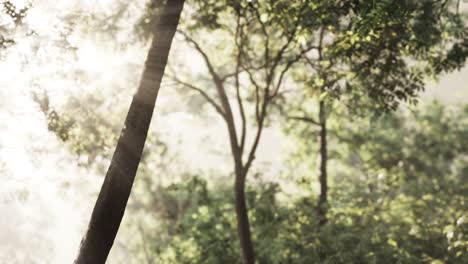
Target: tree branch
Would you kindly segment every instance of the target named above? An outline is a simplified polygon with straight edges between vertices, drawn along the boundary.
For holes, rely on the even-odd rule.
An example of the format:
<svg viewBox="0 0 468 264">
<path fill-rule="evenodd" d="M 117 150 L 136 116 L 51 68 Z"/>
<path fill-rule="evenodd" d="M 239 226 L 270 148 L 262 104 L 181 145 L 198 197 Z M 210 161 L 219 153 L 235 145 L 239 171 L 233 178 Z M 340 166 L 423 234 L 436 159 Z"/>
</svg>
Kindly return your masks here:
<svg viewBox="0 0 468 264">
<path fill-rule="evenodd" d="M 313 49 L 317 49 L 319 47 L 315 46 L 311 46 L 303 50 L 293 58 L 288 61 L 283 69 L 280 74 L 279 79 L 274 89 L 274 91 L 270 96 L 270 98 L 272 98 L 276 96 L 279 90 L 283 80 L 284 76 L 293 64 L 300 60 L 303 55 Z"/>
<path fill-rule="evenodd" d="M 248 66 L 250 67 L 246 67 L 242 65 L 241 66 L 240 70 L 239 68 L 239 73 L 246 72 L 246 69 L 251 70 L 260 70 L 266 68 L 263 66 L 254 67 L 250 65 Z M 237 73 L 237 69 L 236 71 L 230 73 L 224 74 L 226 75 L 221 76 L 221 81 L 223 81 L 223 82 L 230 78 L 236 77 Z M 244 61 L 243 63 L 245 63 Z"/>
<path fill-rule="evenodd" d="M 239 145 L 240 152 L 243 153 L 245 143 L 246 133 L 247 133 L 246 128 L 246 119 L 245 112 L 242 100 L 240 93 L 240 82 L 239 77 L 241 65 L 242 52 L 242 44 L 243 34 L 240 22 L 240 16 L 239 13 L 237 17 L 236 30 L 235 40 L 238 51 L 236 63 L 235 80 L 236 94 L 238 105 L 241 117 L 241 123 L 242 121 L 241 128 L 241 137 Z"/>
<path fill-rule="evenodd" d="M 202 57 L 208 69 L 210 74 L 213 78 L 215 80 L 221 80 L 221 79 L 215 70 L 213 65 L 207 54 L 196 41 L 187 34 L 184 32 L 180 30 L 177 30 L 178 33 L 184 36 L 184 37 L 187 41 L 187 42 L 191 43 Z"/>
<path fill-rule="evenodd" d="M 266 96 L 264 101 L 262 105 L 262 110 L 259 117 L 257 121 L 258 123 L 257 133 L 256 133 L 253 144 L 248 155 L 248 158 L 244 169 L 246 175 L 248 171 L 251 166 L 253 161 L 255 158 L 255 153 L 259 143 L 261 134 L 263 129 L 264 121 L 266 116 L 266 112 L 267 106 L 269 102 L 269 98 Z M 267 91 L 264 92 L 267 93 Z"/>
<path fill-rule="evenodd" d="M 268 75 L 268 65 L 270 64 L 269 61 L 270 57 L 269 42 L 270 37 L 267 31 L 265 23 L 262 21 L 261 16 L 258 10 L 258 7 L 257 9 L 251 1 L 249 5 L 252 9 L 253 9 L 256 17 L 261 26 L 262 31 L 265 36 L 265 50 L 264 54 L 265 64 L 266 65 L 265 70 L 267 77 Z"/>
<path fill-rule="evenodd" d="M 254 77 L 252 72 L 246 67 L 242 64 L 241 65 L 241 66 L 245 72 L 246 72 L 252 85 L 254 86 L 255 90 L 255 115 L 257 120 L 259 119 L 259 115 L 260 99 L 260 92 L 261 88 L 260 86 L 256 81 Z"/>
<path fill-rule="evenodd" d="M 215 109 L 223 118 L 224 119 L 226 119 L 226 115 L 222 109 L 220 105 L 217 104 L 213 98 L 212 98 L 204 91 L 202 89 L 191 84 L 183 81 L 174 76 L 165 74 L 168 77 L 177 83 L 184 86 L 185 87 L 198 92 L 199 94 L 203 96 L 208 103 L 212 105 Z"/>
<path fill-rule="evenodd" d="M 282 59 L 284 53 L 293 41 L 296 35 L 298 27 L 299 27 L 300 19 L 297 19 L 291 32 L 287 39 L 286 43 L 282 46 L 276 55 L 275 59 L 273 60 L 273 64 L 271 68 L 270 72 L 267 76 L 267 80 L 266 89 L 269 89 L 270 85 L 273 80 L 275 73 L 276 69 L 278 65 Z M 303 10 L 301 7 L 299 13 L 298 17 L 300 18 Z M 304 4 L 306 3 L 305 1 Z"/>
<path fill-rule="evenodd" d="M 255 153 L 257 149 L 260 139 L 264 124 L 264 121 L 266 117 L 267 107 L 271 100 L 271 99 L 268 94 L 270 90 L 266 89 L 265 88 L 264 93 L 262 107 L 261 111 L 257 120 L 258 125 L 257 130 L 253 144 L 250 151 L 248 155 L 248 158 L 245 167 L 245 174 L 246 174 L 255 158 Z"/>
<path fill-rule="evenodd" d="M 287 116 L 288 119 L 296 120 L 305 122 L 318 126 L 320 126 L 320 123 L 314 119 L 310 117 L 302 116 Z"/>
<path fill-rule="evenodd" d="M 269 93 L 271 84 L 274 78 L 275 72 L 279 64 L 282 59 L 285 52 L 290 45 L 293 41 L 297 31 L 299 23 L 299 18 L 296 22 L 292 31 L 288 37 L 285 44 L 282 46 L 276 55 L 272 65 L 269 72 L 266 77 L 266 83 L 264 91 L 262 106 L 260 112 L 258 108 L 260 98 L 259 97 L 259 89 L 256 89 L 256 114 L 258 127 L 257 130 L 252 147 L 251 147 L 245 167 L 245 172 L 246 174 L 255 158 L 255 153 L 258 147 L 258 146 L 263 128 L 267 110 L 267 107 L 273 97 L 270 97 Z M 249 78 L 253 81 L 253 77 L 252 74 L 249 74 Z M 269 67 L 268 63 L 265 67 Z"/>
<path fill-rule="evenodd" d="M 234 118 L 229 100 L 226 93 L 223 81 L 220 77 L 216 72 L 212 63 L 208 56 L 197 42 L 187 34 L 185 32 L 178 30 L 178 32 L 183 35 L 187 41 L 193 45 L 203 58 L 215 85 L 219 98 L 220 96 L 221 104 L 225 114 L 225 120 L 228 128 L 231 147 L 234 156 L 237 158 L 241 157 L 242 153 L 239 153 L 239 146 L 235 124 Z"/>
</svg>

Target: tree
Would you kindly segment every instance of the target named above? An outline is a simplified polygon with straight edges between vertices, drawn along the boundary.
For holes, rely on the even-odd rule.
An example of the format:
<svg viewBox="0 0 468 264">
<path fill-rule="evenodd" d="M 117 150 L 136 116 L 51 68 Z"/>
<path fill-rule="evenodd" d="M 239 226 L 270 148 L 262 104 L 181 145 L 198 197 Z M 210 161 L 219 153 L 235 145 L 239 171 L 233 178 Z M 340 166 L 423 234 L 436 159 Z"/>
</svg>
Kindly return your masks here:
<svg viewBox="0 0 468 264">
<path fill-rule="evenodd" d="M 87 231 L 81 243 L 80 250 L 75 263 L 79 264 L 90 263 L 105 263 L 121 222 L 141 157 L 156 100 L 165 68 L 173 37 L 175 33 L 185 0 L 168 0 L 162 9 L 153 32 L 153 40 L 148 54 L 140 84 L 131 104 L 118 142 L 98 198 L 95 205 Z"/>
<path fill-rule="evenodd" d="M 187 31 L 180 31 L 181 34 L 202 58 L 208 70 L 208 75 L 216 91 L 214 95 L 210 92 L 190 82 L 185 81 L 178 77 L 171 76 L 175 82 L 198 93 L 213 107 L 226 123 L 234 166 L 234 179 L 235 208 L 237 219 L 237 227 L 242 255 L 244 263 L 254 263 L 254 249 L 251 237 L 251 233 L 245 194 L 246 179 L 252 166 L 271 104 L 277 96 L 282 85 L 282 80 L 291 66 L 300 59 L 302 55 L 317 47 L 310 45 L 302 45 L 296 40 L 301 31 L 299 24 L 302 18 L 302 8 L 307 6 L 302 2 L 293 4 L 296 8 L 291 18 L 287 18 L 288 13 L 283 13 L 281 4 L 275 5 L 271 3 L 236 1 L 225 2 L 201 2 L 193 20 L 198 22 L 194 25 L 189 26 Z M 193 37 L 196 34 L 200 36 L 203 29 L 221 34 L 225 34 L 230 38 L 230 42 L 223 42 L 227 57 L 235 62 L 230 67 L 216 62 L 211 58 L 212 54 L 206 52 L 200 41 Z M 248 115 L 253 112 L 253 125 L 255 130 L 251 145 L 248 147 Z M 247 111 L 246 107 L 248 102 L 253 102 L 253 111 Z M 236 108 L 231 105 L 231 96 L 235 98 Z M 236 123 L 236 115 L 240 121 L 240 125 Z M 298 18 L 294 24 L 292 18 Z M 234 111 L 237 107 L 238 115 Z"/>
<path fill-rule="evenodd" d="M 340 104 L 352 112 L 357 113 L 366 109 L 374 109 L 380 113 L 395 110 L 401 101 L 415 103 L 419 92 L 424 89 L 424 81 L 427 76 L 433 77 L 442 72 L 461 68 L 465 63 L 468 50 L 464 38 L 465 26 L 458 9 L 454 9 L 449 1 L 380 1 L 376 3 L 365 1 L 310 1 L 302 25 L 309 30 L 304 35 L 305 40 L 316 42 L 318 47 L 316 54 L 304 54 L 304 62 L 310 69 L 295 76 L 300 83 L 305 83 L 306 88 L 299 96 L 299 103 L 293 99 L 293 109 L 283 110 L 290 119 L 307 122 L 318 135 L 318 177 L 320 185 L 320 193 L 317 205 L 318 214 L 323 223 L 326 219 L 326 208 L 328 188 L 327 163 L 327 119 L 332 113 L 332 107 Z M 318 98 L 316 108 L 309 106 L 316 103 L 314 98 Z"/>
<path fill-rule="evenodd" d="M 386 254 L 391 262 L 399 261 L 409 263 L 417 263 L 422 259 L 438 263 L 465 263 L 468 257 L 466 253 L 467 240 L 466 233 L 467 223 L 464 214 L 466 207 L 463 197 L 467 190 L 466 177 L 467 164 L 465 160 L 468 149 L 464 143 L 468 135 L 468 109 L 466 104 L 461 105 L 443 106 L 440 102 L 423 103 L 412 109 L 400 109 L 394 113 L 382 116 L 372 123 L 366 118 L 356 119 L 351 122 L 341 122 L 329 133 L 340 139 L 340 144 L 335 145 L 335 150 L 339 149 L 338 159 L 348 165 L 334 171 L 337 176 L 336 190 L 332 192 L 333 202 L 331 212 L 338 217 L 336 221 L 349 222 L 362 231 L 366 229 L 373 233 L 369 242 L 382 240 L 384 250 L 375 252 L 371 258 L 385 258 Z M 342 213 L 349 214 L 344 218 L 339 217 Z"/>
</svg>

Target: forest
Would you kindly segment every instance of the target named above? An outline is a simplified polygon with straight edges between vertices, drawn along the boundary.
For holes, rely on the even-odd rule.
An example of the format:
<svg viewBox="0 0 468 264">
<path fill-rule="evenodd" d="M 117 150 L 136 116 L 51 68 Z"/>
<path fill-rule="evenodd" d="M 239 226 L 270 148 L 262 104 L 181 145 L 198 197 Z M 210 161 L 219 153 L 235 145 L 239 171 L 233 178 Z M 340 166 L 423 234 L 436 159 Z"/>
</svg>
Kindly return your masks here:
<svg viewBox="0 0 468 264">
<path fill-rule="evenodd" d="M 41 0 L 0 0 L 0 263 L 104 264 L 205 263 L 279 264 L 288 263 L 468 264 L 468 68 L 465 63 L 468 52 L 468 2 L 460 0 L 82 0 L 57 1 Z"/>
</svg>

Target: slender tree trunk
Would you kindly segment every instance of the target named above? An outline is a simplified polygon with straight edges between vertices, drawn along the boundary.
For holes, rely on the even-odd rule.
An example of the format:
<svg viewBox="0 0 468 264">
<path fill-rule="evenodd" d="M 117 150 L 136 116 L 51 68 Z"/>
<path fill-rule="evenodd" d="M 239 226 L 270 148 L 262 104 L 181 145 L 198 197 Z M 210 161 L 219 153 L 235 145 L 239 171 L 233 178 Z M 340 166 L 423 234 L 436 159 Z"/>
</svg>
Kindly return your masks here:
<svg viewBox="0 0 468 264">
<path fill-rule="evenodd" d="M 78 256 L 74 263 L 78 264 L 101 264 L 105 263 L 119 228 L 131 190 L 140 160 L 153 112 L 156 100 L 167 61 L 173 37 L 175 33 L 183 6 L 185 0 L 168 0 L 162 10 L 153 34 L 153 40 L 146 61 L 140 84 L 130 106 L 127 117 L 100 192 L 92 213 L 91 219 L 86 233 L 82 240 Z"/>
<path fill-rule="evenodd" d="M 250 226 L 248 216 L 248 212 L 246 204 L 245 193 L 245 181 L 247 172 L 243 169 L 242 165 L 236 162 L 234 191 L 235 195 L 235 208 L 237 220 L 237 228 L 243 259 L 243 264 L 253 264 L 255 259 L 253 246 L 251 238 Z"/>
<path fill-rule="evenodd" d="M 236 134 L 234 119 L 223 87 L 219 89 L 223 102 L 224 108 L 227 114 L 226 118 L 226 122 L 228 130 L 231 149 L 234 165 L 235 181 L 234 185 L 235 207 L 237 222 L 237 228 L 243 261 L 244 264 L 254 264 L 255 259 L 254 250 L 251 238 L 250 226 L 249 222 L 245 196 L 245 186 L 246 176 L 248 172 L 248 166 L 243 164 L 242 158 L 243 154 L 243 150 L 239 145 L 237 141 L 237 132 Z M 222 87 L 222 84 L 217 86 Z"/>
<path fill-rule="evenodd" d="M 321 225 L 326 222 L 326 213 L 327 193 L 328 189 L 327 180 L 327 132 L 325 103 L 322 99 L 319 104 L 319 126 L 320 124 L 318 139 L 319 145 L 318 168 L 318 172 L 320 187 L 320 192 L 318 204 L 319 224 Z"/>
</svg>

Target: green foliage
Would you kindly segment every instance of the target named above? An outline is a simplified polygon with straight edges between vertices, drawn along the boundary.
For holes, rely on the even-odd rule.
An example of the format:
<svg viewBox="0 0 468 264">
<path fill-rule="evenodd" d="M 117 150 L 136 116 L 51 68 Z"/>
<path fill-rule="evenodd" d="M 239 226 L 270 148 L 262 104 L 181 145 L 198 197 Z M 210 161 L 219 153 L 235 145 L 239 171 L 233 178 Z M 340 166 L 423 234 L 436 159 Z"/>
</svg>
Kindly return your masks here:
<svg viewBox="0 0 468 264">
<path fill-rule="evenodd" d="M 412 0 L 354 1 L 306 1 L 308 5 L 296 20 L 300 21 L 301 37 L 305 43 L 316 43 L 318 54 L 307 54 L 306 68 L 303 64 L 296 70 L 296 81 L 306 86 L 306 95 L 316 97 L 325 90 L 329 91 L 330 98 L 340 99 L 345 96 L 351 103 L 350 108 L 359 107 L 363 100 L 371 102 L 370 106 L 376 109 L 386 110 L 395 110 L 401 101 L 414 103 L 418 95 L 424 88 L 426 77 L 433 77 L 442 72 L 448 72 L 463 67 L 466 60 L 467 50 L 465 21 L 451 1 Z M 292 5 L 291 10 L 298 8 Z"/>
<path fill-rule="evenodd" d="M 247 197 L 258 263 L 465 263 L 468 259 L 468 222 L 466 218 L 467 206 L 465 196 L 467 192 L 468 150 L 465 143 L 468 139 L 468 107 L 448 108 L 434 103 L 412 113 L 403 111 L 396 115 L 387 115 L 374 122 L 348 122 L 340 127 L 336 134 L 342 141 L 335 151 L 340 154 L 334 159 L 341 169 L 333 171 L 333 182 L 328 214 L 329 221 L 322 227 L 318 227 L 314 198 L 293 196 L 288 198 L 278 184 L 264 183 L 248 190 Z M 166 263 L 239 263 L 232 190 L 219 186 L 210 189 L 202 178 L 190 177 L 184 181 L 161 189 L 167 205 L 186 204 L 178 209 L 168 209 L 180 213 L 183 207 L 183 216 L 174 216 L 161 229 L 170 233 L 163 242 L 155 236 L 151 242 L 151 248 L 156 260 Z"/>
<path fill-rule="evenodd" d="M 363 225 L 375 225 L 388 233 L 387 243 L 399 250 L 393 253 L 396 258 L 404 263 L 414 263 L 419 261 L 441 263 L 466 263 L 466 231 L 467 226 L 465 222 L 467 206 L 464 197 L 468 190 L 466 175 L 468 149 L 464 143 L 468 140 L 468 114 L 466 106 L 453 109 L 449 109 L 437 103 L 433 103 L 412 114 L 406 113 L 399 116 L 386 116 L 371 125 L 353 126 L 349 125 L 338 128 L 339 134 L 346 143 L 346 150 L 341 158 L 348 161 L 348 167 L 337 173 L 331 207 L 334 213 L 352 211 L 355 216 L 346 221 L 363 221 Z M 338 194 L 349 193 L 340 198 Z"/>
<path fill-rule="evenodd" d="M 272 82 L 282 84 L 277 75 L 264 72 L 275 63 L 275 54 L 283 55 L 276 63 L 283 67 L 307 45 L 320 45 L 320 54 L 310 54 L 312 71 L 304 70 L 304 63 L 296 67 L 295 80 L 306 87 L 300 97 L 303 112 L 315 112 L 307 100 L 313 96 L 325 102 L 328 111 L 341 103 L 371 119 L 329 119 L 330 130 L 331 187 L 327 215 L 328 222 L 319 228 L 315 208 L 315 193 L 311 193 L 311 154 L 317 150 L 311 141 L 316 135 L 309 125 L 289 127 L 288 131 L 297 136 L 298 150 L 289 166 L 306 165 L 306 173 L 293 170 L 283 173 L 298 192 L 307 189 L 306 194 L 288 196 L 280 184 L 266 183 L 248 189 L 247 198 L 256 256 L 259 263 L 468 263 L 468 221 L 466 200 L 468 167 L 468 107 L 452 109 L 434 104 L 410 114 L 406 112 L 382 116 L 385 110 L 395 109 L 400 101 L 414 102 L 426 76 L 460 68 L 466 61 L 466 47 L 464 21 L 441 1 L 251 1 L 222 1 L 192 1 L 190 20 L 181 23 L 189 33 L 199 38 L 206 50 L 215 50 L 214 64 L 226 78 L 231 78 L 238 52 L 242 68 L 241 81 L 245 86 L 241 94 L 247 103 L 255 102 L 255 84 L 247 79 L 259 80 L 260 86 Z M 127 245 L 137 252 L 134 262 L 181 263 L 240 263 L 232 189 L 220 184 L 213 186 L 205 177 L 170 169 L 168 163 L 178 167 L 183 162 L 173 158 L 164 143 L 156 140 L 154 134 L 149 136 L 138 178 L 129 207 L 130 225 L 139 230 L 143 242 L 137 244 L 132 233 Z M 52 109 L 45 97 L 35 96 L 47 119 L 48 128 L 67 144 L 73 152 L 85 157 L 88 166 L 98 157 L 108 157 L 110 147 L 115 144 L 119 129 L 106 115 L 105 99 L 85 98 L 88 108 L 79 107 L 80 102 L 70 100 L 67 111 Z M 143 38 L 150 31 L 160 2 L 151 1 L 146 14 L 139 21 Z M 241 14 L 241 28 L 246 35 L 238 38 L 232 30 L 236 11 Z M 171 177 L 165 181 L 156 177 L 161 171 Z M 241 53 L 238 49 L 238 39 L 244 46 Z M 283 98 L 277 102 L 284 106 L 288 102 Z M 224 36 L 229 36 L 232 41 L 226 42 Z M 326 37 L 319 41 L 320 34 Z"/>
<path fill-rule="evenodd" d="M 76 154 L 79 164 L 88 166 L 94 163 L 97 157 L 104 158 L 109 157 L 111 148 L 117 141 L 118 131 L 118 127 L 110 121 L 105 119 L 99 110 L 105 107 L 104 100 L 96 96 L 85 96 L 81 99 L 75 98 L 69 98 L 69 102 L 67 102 L 67 110 L 59 109 L 51 104 L 49 100 L 49 95 L 45 92 L 34 92 L 33 99 L 38 105 L 40 110 L 45 116 L 48 130 L 54 134 L 69 147 L 72 153 Z M 84 100 L 88 106 L 87 108 L 83 107 Z"/>
<path fill-rule="evenodd" d="M 466 44 L 463 49 L 459 42 L 463 43 L 464 24 L 459 14 L 452 12 L 448 5 L 437 1 L 380 1 L 373 3 L 364 1 L 354 8 L 354 12 L 358 12 L 350 30 L 346 32 L 351 38 L 344 38 L 341 44 L 334 49 L 333 56 L 338 56 L 338 60 L 345 59 L 342 61 L 351 65 L 350 69 L 355 75 L 354 80 L 347 81 L 348 89 L 358 86 L 362 86 L 369 91 L 370 98 L 375 98 L 378 103 L 396 110 L 396 100 L 408 101 L 424 88 L 424 76 L 464 66 L 466 58 Z M 452 61 L 448 62 L 445 54 L 456 53 L 458 58 L 452 57 Z"/>
</svg>

